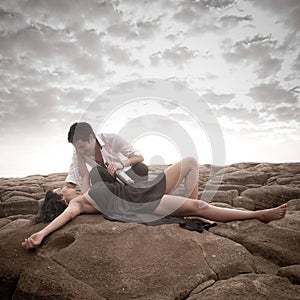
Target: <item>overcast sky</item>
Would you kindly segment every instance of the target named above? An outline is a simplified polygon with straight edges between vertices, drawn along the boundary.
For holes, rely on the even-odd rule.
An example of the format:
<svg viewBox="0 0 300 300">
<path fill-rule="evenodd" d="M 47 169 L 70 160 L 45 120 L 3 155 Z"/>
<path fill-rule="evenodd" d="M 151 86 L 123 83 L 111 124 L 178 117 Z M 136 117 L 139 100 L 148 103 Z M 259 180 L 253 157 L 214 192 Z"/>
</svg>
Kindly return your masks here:
<svg viewBox="0 0 300 300">
<path fill-rule="evenodd" d="M 222 129 L 226 150 L 226 164 L 243 161 L 272 162 L 300 161 L 300 83 L 299 79 L 300 61 L 300 41 L 299 37 L 300 17 L 300 0 L 201 0 L 197 1 L 163 0 L 140 1 L 130 0 L 109 1 L 93 0 L 18 0 L 0 0 L 0 135 L 1 143 L 0 177 L 12 177 L 68 171 L 73 147 L 67 141 L 68 128 L 73 122 L 80 120 L 91 103 L 98 101 L 102 106 L 114 100 L 98 97 L 108 90 L 125 82 L 147 78 L 156 78 L 181 84 L 201 97 L 207 102 Z M 112 132 L 117 131 L 129 121 L 131 125 L 154 112 L 163 118 L 170 118 L 190 133 L 192 139 L 197 143 L 197 132 L 193 132 L 189 116 L 191 108 L 186 98 L 182 109 L 167 107 L 157 101 L 143 102 L 143 108 L 131 103 L 115 109 L 104 123 L 101 129 Z M 145 129 L 144 134 L 135 138 L 135 144 L 145 155 L 146 163 L 171 163 L 180 156 L 172 139 L 150 133 Z M 202 133 L 199 129 L 199 163 L 211 163 L 211 157 L 204 142 L 202 147 Z M 191 109 L 197 112 L 197 105 Z"/>
</svg>

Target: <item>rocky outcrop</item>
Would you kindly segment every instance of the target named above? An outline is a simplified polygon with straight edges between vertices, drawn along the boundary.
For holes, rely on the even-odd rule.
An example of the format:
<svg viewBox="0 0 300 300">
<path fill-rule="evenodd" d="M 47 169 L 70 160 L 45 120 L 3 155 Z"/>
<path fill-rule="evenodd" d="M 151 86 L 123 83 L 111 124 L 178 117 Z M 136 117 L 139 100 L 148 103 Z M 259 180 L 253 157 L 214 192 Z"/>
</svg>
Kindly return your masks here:
<svg viewBox="0 0 300 300">
<path fill-rule="evenodd" d="M 216 299 L 299 299 L 300 289 L 300 163 L 273 164 L 267 163 L 240 163 L 220 168 L 216 168 L 209 165 L 201 165 L 199 177 L 199 198 L 209 199 L 214 205 L 252 210 L 272 207 L 287 201 L 289 210 L 284 219 L 266 224 L 253 220 L 222 223 L 201 234 L 183 229 L 176 224 L 153 226 L 131 223 L 112 222 L 104 219 L 100 214 L 90 215 L 81 215 L 46 238 L 40 248 L 26 253 L 19 245 L 24 238 L 45 226 L 44 224 L 33 224 L 32 217 L 36 213 L 46 191 L 62 185 L 66 174 L 36 175 L 23 178 L 0 178 L 0 299 L 171 299 L 205 300 Z M 150 178 L 162 170 L 165 166 L 151 166 Z M 183 191 L 180 186 L 178 192 Z"/>
</svg>

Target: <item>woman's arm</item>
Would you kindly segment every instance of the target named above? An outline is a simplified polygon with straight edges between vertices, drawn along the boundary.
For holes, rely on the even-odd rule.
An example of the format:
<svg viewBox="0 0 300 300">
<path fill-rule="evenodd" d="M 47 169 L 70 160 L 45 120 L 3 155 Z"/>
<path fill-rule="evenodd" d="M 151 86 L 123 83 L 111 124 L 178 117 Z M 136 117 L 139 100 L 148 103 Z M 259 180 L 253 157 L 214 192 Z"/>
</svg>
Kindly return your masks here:
<svg viewBox="0 0 300 300">
<path fill-rule="evenodd" d="M 41 243 L 44 238 L 51 233 L 56 230 L 60 228 L 72 219 L 76 217 L 78 215 L 83 212 L 83 206 L 81 202 L 80 197 L 79 196 L 77 201 L 77 198 L 73 200 L 69 203 L 69 206 L 65 209 L 63 213 L 56 218 L 49 224 L 44 228 L 38 232 L 33 234 L 22 243 L 23 248 L 26 249 L 30 249 L 38 247 Z"/>
</svg>

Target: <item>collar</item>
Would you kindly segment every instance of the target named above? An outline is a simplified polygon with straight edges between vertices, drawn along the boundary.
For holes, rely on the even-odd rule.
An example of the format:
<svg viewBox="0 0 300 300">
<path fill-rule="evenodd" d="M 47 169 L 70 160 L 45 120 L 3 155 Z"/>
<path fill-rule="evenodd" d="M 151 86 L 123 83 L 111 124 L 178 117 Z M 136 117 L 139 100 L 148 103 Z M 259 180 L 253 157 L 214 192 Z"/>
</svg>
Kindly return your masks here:
<svg viewBox="0 0 300 300">
<path fill-rule="evenodd" d="M 101 137 L 103 135 L 99 134 L 96 134 L 96 138 L 98 141 L 101 147 L 102 147 L 106 144 L 105 143 Z"/>
</svg>

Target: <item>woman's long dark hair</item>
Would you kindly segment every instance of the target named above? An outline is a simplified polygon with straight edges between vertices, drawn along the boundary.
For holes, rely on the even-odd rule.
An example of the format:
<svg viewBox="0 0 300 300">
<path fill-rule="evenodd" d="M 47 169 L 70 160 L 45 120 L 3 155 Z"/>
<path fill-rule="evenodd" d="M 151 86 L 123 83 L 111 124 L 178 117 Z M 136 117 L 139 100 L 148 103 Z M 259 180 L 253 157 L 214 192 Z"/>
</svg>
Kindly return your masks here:
<svg viewBox="0 0 300 300">
<path fill-rule="evenodd" d="M 45 222 L 50 222 L 58 216 L 65 210 L 66 206 L 61 200 L 61 196 L 56 193 L 52 191 L 48 191 L 45 196 L 45 198 L 36 217 L 35 216 L 34 220 L 36 223 Z"/>
</svg>

